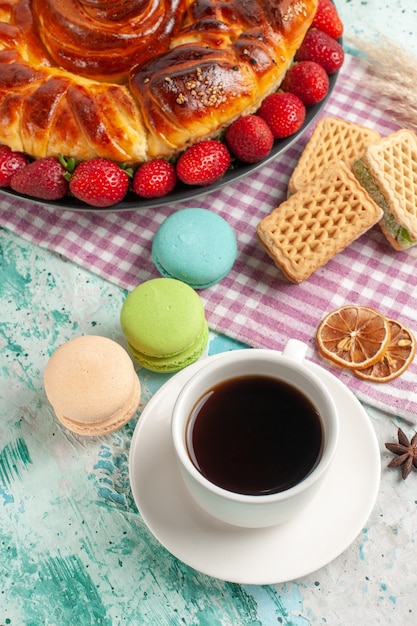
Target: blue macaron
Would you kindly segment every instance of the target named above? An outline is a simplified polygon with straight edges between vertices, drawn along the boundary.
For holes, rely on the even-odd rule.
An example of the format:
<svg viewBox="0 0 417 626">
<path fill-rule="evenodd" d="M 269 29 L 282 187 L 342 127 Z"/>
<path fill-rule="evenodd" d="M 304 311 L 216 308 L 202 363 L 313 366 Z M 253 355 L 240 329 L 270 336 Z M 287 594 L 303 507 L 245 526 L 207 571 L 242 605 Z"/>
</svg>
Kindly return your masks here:
<svg viewBox="0 0 417 626">
<path fill-rule="evenodd" d="M 153 240 L 152 247 L 152 258 L 159 272 L 165 277 L 178 279 L 186 283 L 195 289 L 203 289 L 211 286 L 222 280 L 230 271 L 235 261 L 237 254 L 237 242 L 235 234 L 232 228 L 225 219 L 212 211 L 200 208 L 190 208 L 177 211 L 166 218 L 159 228 Z"/>
</svg>

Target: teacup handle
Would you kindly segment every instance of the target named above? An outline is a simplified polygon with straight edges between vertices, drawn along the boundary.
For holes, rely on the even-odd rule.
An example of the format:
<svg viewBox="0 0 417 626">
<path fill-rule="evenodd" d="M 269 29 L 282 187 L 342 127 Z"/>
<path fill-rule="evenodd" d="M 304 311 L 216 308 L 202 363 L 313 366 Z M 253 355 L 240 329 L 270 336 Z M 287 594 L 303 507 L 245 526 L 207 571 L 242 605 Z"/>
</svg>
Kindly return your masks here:
<svg viewBox="0 0 417 626">
<path fill-rule="evenodd" d="M 282 352 L 283 356 L 287 357 L 299 363 L 303 362 L 307 352 L 308 346 L 303 342 L 299 340 L 295 339 L 289 339 L 286 344 Z"/>
</svg>

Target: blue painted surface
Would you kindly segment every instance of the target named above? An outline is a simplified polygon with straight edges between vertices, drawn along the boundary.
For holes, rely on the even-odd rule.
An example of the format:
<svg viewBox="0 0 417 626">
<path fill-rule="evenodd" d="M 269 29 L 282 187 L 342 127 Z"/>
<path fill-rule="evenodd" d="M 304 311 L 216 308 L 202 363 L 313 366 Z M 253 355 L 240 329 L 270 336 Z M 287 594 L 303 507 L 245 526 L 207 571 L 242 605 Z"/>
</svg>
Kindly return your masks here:
<svg viewBox="0 0 417 626">
<path fill-rule="evenodd" d="M 403 482 L 397 473 L 385 468 L 390 457 L 382 444 L 392 438 L 399 421 L 368 409 L 380 443 L 383 471 L 379 497 L 366 527 L 346 551 L 326 567 L 302 579 L 279 585 L 262 586 L 229 584 L 198 573 L 168 554 L 151 535 L 138 513 L 130 489 L 128 473 L 129 442 L 140 413 L 123 429 L 106 438 L 83 439 L 69 433 L 58 424 L 45 397 L 42 380 L 44 366 L 55 348 L 76 334 L 97 333 L 124 343 L 118 323 L 124 292 L 57 256 L 29 244 L 0 229 L 0 622 L 12 626 L 132 625 L 179 626 L 287 626 L 375 624 L 411 625 L 417 622 L 416 586 L 417 521 L 416 473 Z M 349 32 L 383 31 L 415 50 L 416 3 L 410 1 L 382 3 L 360 0 L 340 0 L 337 4 Z M 140 371 L 144 405 L 168 377 Z M 211 336 L 210 353 L 244 347 L 223 336 Z"/>
<path fill-rule="evenodd" d="M 356 53 L 357 48 L 349 43 L 349 35 L 355 35 L 365 40 L 370 39 L 376 42 L 380 33 L 386 36 L 391 40 L 401 44 L 405 49 L 417 54 L 417 44 L 415 36 L 417 20 L 417 4 L 412 0 L 387 0 L 381 3 L 374 0 L 334 0 L 345 27 L 347 49 Z"/>
<path fill-rule="evenodd" d="M 128 473 L 129 444 L 138 416 L 121 430 L 108 437 L 88 439 L 72 435 L 57 423 L 43 391 L 42 376 L 47 360 L 57 346 L 76 334 L 92 332 L 123 341 L 117 319 L 125 293 L 55 255 L 32 246 L 0 229 L 0 299 L 2 306 L 0 335 L 0 624 L 71 626 L 75 623 L 113 625 L 117 624 L 213 626 L 253 626 L 329 624 L 353 624 L 358 617 L 366 615 L 367 623 L 412 624 L 416 616 L 414 592 L 417 581 L 415 562 L 409 555 L 416 549 L 417 531 L 415 523 L 417 508 L 414 474 L 404 483 L 395 471 L 385 469 L 388 457 L 382 444 L 395 434 L 396 421 L 369 410 L 380 442 L 384 468 L 379 498 L 366 527 L 351 546 L 329 565 L 302 579 L 275 586 L 235 585 L 205 576 L 184 565 L 158 544 L 139 516 L 130 489 Z M 168 378 L 140 370 L 139 374 L 143 389 L 143 405 Z M 224 336 L 211 336 L 210 353 L 245 347 Z"/>
</svg>

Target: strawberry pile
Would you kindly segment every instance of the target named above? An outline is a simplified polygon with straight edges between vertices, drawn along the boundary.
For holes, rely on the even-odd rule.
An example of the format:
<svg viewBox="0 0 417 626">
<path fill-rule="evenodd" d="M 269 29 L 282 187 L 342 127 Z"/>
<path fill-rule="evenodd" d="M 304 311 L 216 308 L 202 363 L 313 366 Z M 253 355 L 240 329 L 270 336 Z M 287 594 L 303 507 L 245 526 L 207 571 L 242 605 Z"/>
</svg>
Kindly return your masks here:
<svg viewBox="0 0 417 626">
<path fill-rule="evenodd" d="M 325 98 L 329 89 L 329 76 L 339 70 L 344 60 L 344 51 L 338 40 L 343 34 L 343 25 L 332 0 L 319 0 L 318 8 L 314 19 L 278 91 L 265 98 L 256 114 L 241 116 L 230 125 L 221 139 L 204 140 L 191 146 L 181 154 L 175 163 L 162 159 L 156 159 L 140 165 L 135 171 L 103 158 L 96 158 L 76 164 L 73 159 L 46 157 L 31 161 L 22 153 L 12 151 L 8 146 L 0 145 L 0 187 L 8 187 L 20 194 L 44 200 L 52 201 L 71 196 L 93 207 L 102 208 L 114 205 L 123 201 L 129 191 L 140 198 L 157 198 L 168 194 L 175 189 L 179 180 L 183 185 L 197 186 L 208 186 L 220 179 L 230 167 L 236 167 L 236 163 L 257 163 L 267 157 L 273 148 L 274 141 L 286 138 L 297 132 L 304 124 L 307 107 L 317 104 Z"/>
</svg>

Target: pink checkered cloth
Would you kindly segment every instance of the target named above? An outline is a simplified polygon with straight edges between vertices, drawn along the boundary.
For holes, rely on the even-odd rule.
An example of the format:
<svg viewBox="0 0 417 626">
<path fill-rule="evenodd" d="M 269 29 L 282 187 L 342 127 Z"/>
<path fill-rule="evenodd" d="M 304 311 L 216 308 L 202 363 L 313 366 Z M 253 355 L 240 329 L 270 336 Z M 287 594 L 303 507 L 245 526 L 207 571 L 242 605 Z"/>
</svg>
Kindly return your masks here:
<svg viewBox="0 0 417 626">
<path fill-rule="evenodd" d="M 214 210 L 228 220 L 238 236 L 239 254 L 233 269 L 221 283 L 199 292 L 205 304 L 208 321 L 212 329 L 253 346 L 281 350 L 289 337 L 296 338 L 308 343 L 310 359 L 328 368 L 352 390 L 359 399 L 388 413 L 417 422 L 417 363 L 412 364 L 402 376 L 389 383 L 373 384 L 361 381 L 346 371 L 341 371 L 322 361 L 317 353 L 314 337 L 318 323 L 326 313 L 340 306 L 352 303 L 374 307 L 389 317 L 400 320 L 410 328 L 417 331 L 417 246 L 404 253 L 394 252 L 377 227 L 368 232 L 304 283 L 296 285 L 287 282 L 257 242 L 255 231 L 258 222 L 285 198 L 287 182 L 311 130 L 287 151 L 285 155 L 243 179 L 195 200 L 164 207 L 117 213 L 107 212 L 75 212 L 33 204 L 4 195 L 0 202 L 0 224 L 34 243 L 58 253 L 127 290 L 134 288 L 139 282 L 158 276 L 151 259 L 151 243 L 156 230 L 167 215 L 181 208 L 197 206 Z M 382 134 L 388 134 L 397 128 L 375 96 L 367 90 L 362 80 L 363 64 L 356 58 L 348 55 L 332 95 L 322 115 L 333 115 L 374 128 Z"/>
</svg>

